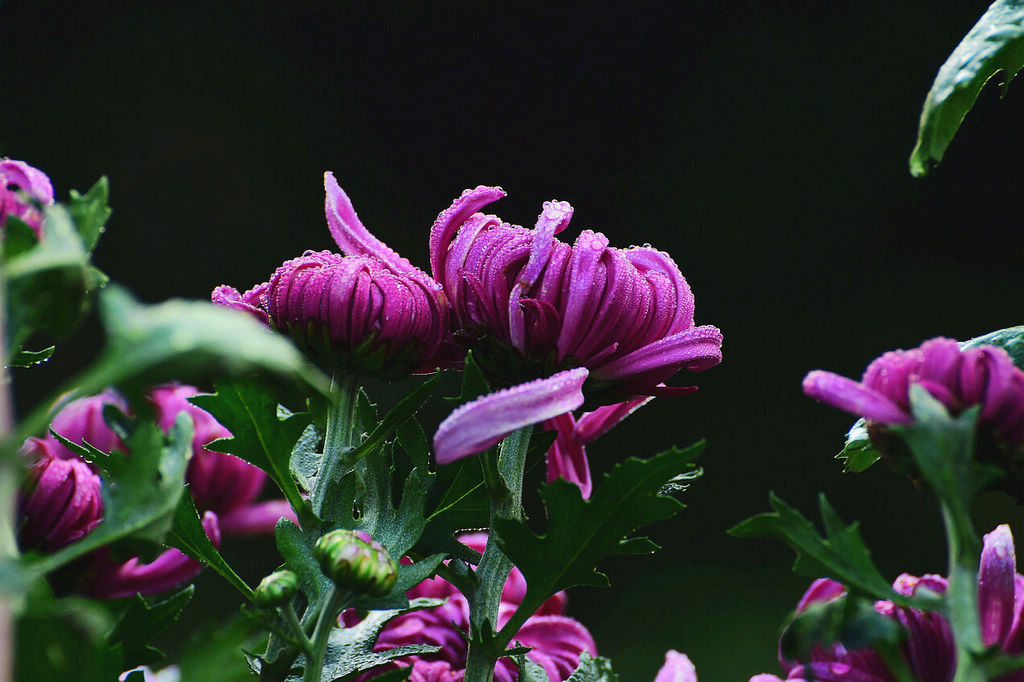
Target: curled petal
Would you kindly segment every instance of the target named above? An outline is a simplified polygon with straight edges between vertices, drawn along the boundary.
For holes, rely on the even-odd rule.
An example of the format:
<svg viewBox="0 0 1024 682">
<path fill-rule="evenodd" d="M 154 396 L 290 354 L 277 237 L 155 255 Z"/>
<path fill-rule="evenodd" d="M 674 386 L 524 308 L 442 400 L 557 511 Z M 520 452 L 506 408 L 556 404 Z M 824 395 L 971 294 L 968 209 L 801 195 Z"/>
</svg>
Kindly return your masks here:
<svg viewBox="0 0 1024 682">
<path fill-rule="evenodd" d="M 570 412 L 545 421 L 545 427 L 557 431 L 556 440 L 547 453 L 547 482 L 562 478 L 578 486 L 584 499 L 588 499 L 592 491 L 592 483 L 589 465 L 583 443 L 574 436 L 575 421 Z"/>
<path fill-rule="evenodd" d="M 719 363 L 722 357 L 721 346 L 723 338 L 719 329 L 713 326 L 706 325 L 698 327 L 661 339 L 636 350 L 601 367 L 595 373 L 595 377 L 604 380 L 626 379 L 632 376 L 644 374 L 672 373 L 678 368 L 685 368 L 694 371 L 702 371 Z"/>
<path fill-rule="evenodd" d="M 347 255 L 372 255 L 395 271 L 411 275 L 421 273 L 416 267 L 369 232 L 359 219 L 349 198 L 335 178 L 331 171 L 324 173 L 325 201 L 325 212 L 331 234 L 341 251 Z"/>
<path fill-rule="evenodd" d="M 434 437 L 434 446 L 438 464 L 444 464 L 483 451 L 518 429 L 556 416 L 580 407 L 584 401 L 582 386 L 588 375 L 586 368 L 577 368 L 485 396 L 458 408 L 440 425 Z"/>
<path fill-rule="evenodd" d="M 485 206 L 505 196 L 505 192 L 499 187 L 489 187 L 481 185 L 474 189 L 467 189 L 453 202 L 451 206 L 440 214 L 431 229 L 429 247 L 432 277 L 439 282 L 444 275 L 444 267 L 449 244 L 458 229 L 475 213 Z"/>
<path fill-rule="evenodd" d="M 620 403 L 600 407 L 593 411 L 584 414 L 576 423 L 574 430 L 574 435 L 582 444 L 590 444 L 654 398 L 647 396 L 631 399 Z"/>
<path fill-rule="evenodd" d="M 674 650 L 669 650 L 665 655 L 665 662 L 655 678 L 654 682 L 697 682 L 697 677 L 695 667 L 686 655 Z"/>
<path fill-rule="evenodd" d="M 270 322 L 266 311 L 257 303 L 252 301 L 252 295 L 258 288 L 262 294 L 269 285 L 264 283 L 243 295 L 236 288 L 226 285 L 221 285 L 214 289 L 211 295 L 211 301 L 216 305 L 235 309 L 252 315 L 268 326 Z"/>
<path fill-rule="evenodd" d="M 905 425 L 912 422 L 912 418 L 881 393 L 852 380 L 830 372 L 816 370 L 809 373 L 803 381 L 803 389 L 805 394 L 814 399 L 851 413 L 882 424 L 898 424 Z"/>
<path fill-rule="evenodd" d="M 983 639 L 986 646 L 1002 642 L 1006 636 L 1014 619 L 1015 603 L 1015 577 L 1016 573 L 1015 552 L 1013 539 L 1009 526 L 1004 524 L 984 536 L 984 547 L 981 555 L 978 579 L 978 605 Z"/>
<path fill-rule="evenodd" d="M 814 581 L 805 593 L 799 602 L 796 608 L 796 613 L 801 613 L 814 604 L 827 602 L 842 596 L 846 591 L 844 586 L 839 582 L 826 578 L 822 578 Z"/>
</svg>

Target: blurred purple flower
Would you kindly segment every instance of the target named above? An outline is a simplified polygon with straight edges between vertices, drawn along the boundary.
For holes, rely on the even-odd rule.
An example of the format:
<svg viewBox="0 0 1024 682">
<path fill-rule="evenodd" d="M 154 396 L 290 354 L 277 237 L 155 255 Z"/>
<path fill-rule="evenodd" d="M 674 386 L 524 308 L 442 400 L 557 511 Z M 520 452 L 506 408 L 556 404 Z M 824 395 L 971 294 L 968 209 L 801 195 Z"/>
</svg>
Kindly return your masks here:
<svg viewBox="0 0 1024 682">
<path fill-rule="evenodd" d="M 612 395 L 623 396 L 676 394 L 677 390 L 659 385 L 681 369 L 700 371 L 720 363 L 722 335 L 714 326 L 693 327 L 694 298 L 687 283 L 671 257 L 648 246 L 625 249 L 610 247 L 606 236 L 586 229 L 571 247 L 554 237 L 568 226 L 573 210 L 567 202 L 545 202 L 534 231 L 476 212 L 505 195 L 501 188 L 481 186 L 464 192 L 434 223 L 430 238 L 430 256 L 433 278 L 441 283 L 451 303 L 459 336 L 479 351 L 478 359 L 494 372 L 503 375 L 512 384 L 527 376 L 547 375 L 561 369 L 583 366 L 591 371 L 589 383 L 592 390 L 608 389 Z"/>
<path fill-rule="evenodd" d="M 53 552 L 86 536 L 102 522 L 104 509 L 101 478 L 83 461 L 56 451 L 63 447 L 55 440 L 29 439 L 22 452 L 34 460 L 19 501 L 19 545 L 23 551 Z M 79 588 L 96 598 L 124 598 L 139 593 L 155 593 L 164 591 L 189 580 L 201 571 L 202 565 L 175 549 L 168 549 L 148 564 L 141 563 L 137 557 L 124 562 L 117 561 L 105 547 L 75 563 L 73 582 Z M 216 514 L 208 511 L 203 518 L 203 526 L 214 545 L 219 545 L 220 535 Z"/>
<path fill-rule="evenodd" d="M 23 550 L 37 550 L 43 552 L 52 552 L 87 535 L 102 521 L 104 506 L 101 493 L 101 479 L 86 463 L 76 458 L 64 458 L 55 454 L 52 447 L 41 442 L 28 445 L 37 458 L 30 468 L 20 501 L 20 515 L 19 544 Z"/>
<path fill-rule="evenodd" d="M 288 333 L 320 362 L 332 366 L 339 363 L 362 372 L 390 378 L 414 371 L 428 371 L 440 363 L 448 328 L 448 306 L 438 284 L 370 234 L 357 217 L 351 203 L 330 172 L 325 174 L 326 213 L 331 233 L 346 256 L 328 252 L 308 251 L 278 268 L 269 281 L 242 293 L 224 284 L 213 291 L 212 302 L 247 312 L 278 330 Z"/>
<path fill-rule="evenodd" d="M 49 178 L 41 171 L 21 161 L 0 158 L 0 228 L 4 225 L 9 215 L 18 218 L 31 227 L 40 238 L 43 219 L 43 215 L 32 200 L 41 204 L 50 205 L 54 204 L 54 192 Z"/>
<path fill-rule="evenodd" d="M 1014 545 L 1009 526 L 1001 525 L 984 537 L 978 579 L 978 605 L 983 641 L 986 646 L 997 646 L 1010 655 L 1024 652 L 1024 576 L 1016 573 Z M 888 600 L 875 603 L 876 611 L 898 622 L 906 633 L 903 654 L 916 680 L 920 682 L 947 682 L 952 679 L 956 666 L 956 649 L 949 623 L 938 613 L 897 606 Z M 840 644 L 817 648 L 807 662 L 787 661 L 780 654 L 780 662 L 788 680 L 801 682 L 808 679 L 824 682 L 843 680 L 862 682 L 896 682 L 879 654 L 870 649 L 848 650 Z M 912 596 L 921 588 L 942 594 L 948 589 L 946 579 L 938 575 L 913 576 L 903 573 L 892 585 L 901 595 Z M 842 585 L 829 579 L 819 579 L 813 583 L 798 605 L 797 613 L 811 605 L 837 598 L 846 591 Z M 998 682 L 1024 682 L 1024 671 L 1016 671 L 1000 678 Z M 766 674 L 752 677 L 750 682 L 777 682 L 781 678 Z"/>
<path fill-rule="evenodd" d="M 469 606 L 464 596 L 451 584 L 437 576 L 421 583 L 406 593 L 410 599 L 425 597 L 446 600 L 444 605 L 403 615 L 389 623 L 381 633 L 375 648 L 383 650 L 411 644 L 428 644 L 442 647 L 438 653 L 427 656 L 411 656 L 359 678 L 366 680 L 399 667 L 412 667 L 411 680 L 422 682 L 462 682 L 466 663 L 467 645 L 462 633 L 469 632 Z M 577 666 L 582 651 L 596 657 L 596 646 L 589 632 L 578 622 L 563 615 L 567 604 L 566 593 L 560 592 L 549 598 L 524 624 L 513 640 L 532 649 L 526 657 L 541 666 L 552 682 L 561 682 L 568 679 Z M 514 567 L 502 591 L 498 620 L 499 628 L 507 622 L 525 596 L 527 583 L 521 572 Z M 509 682 L 518 679 L 515 663 L 508 658 L 501 658 L 495 666 L 495 681 Z M 483 532 L 460 536 L 459 541 L 478 551 L 484 551 L 487 537 Z M 350 626 L 359 620 L 351 611 L 343 614 L 344 623 Z"/>
<path fill-rule="evenodd" d="M 440 465 L 487 450 L 506 436 L 523 427 L 562 415 L 581 406 L 584 400 L 581 388 L 589 373 L 584 367 L 558 373 L 548 378 L 537 380 L 483 396 L 456 409 L 439 425 L 433 440 L 436 459 Z"/>
<path fill-rule="evenodd" d="M 909 387 L 919 383 L 954 415 L 971 406 L 980 404 L 979 428 L 995 434 L 1002 441 L 1015 448 L 1024 443 L 1024 375 L 1004 350 L 989 345 L 962 351 L 955 340 L 936 338 L 923 343 L 920 348 L 887 352 L 869 365 L 860 383 L 833 373 L 819 370 L 810 372 L 803 381 L 803 389 L 808 396 L 881 425 L 906 425 L 912 422 L 909 400 Z"/>
<path fill-rule="evenodd" d="M 655 678 L 654 682 L 698 682 L 694 665 L 686 655 L 674 650 L 669 650 L 665 656 L 665 662 Z"/>
</svg>

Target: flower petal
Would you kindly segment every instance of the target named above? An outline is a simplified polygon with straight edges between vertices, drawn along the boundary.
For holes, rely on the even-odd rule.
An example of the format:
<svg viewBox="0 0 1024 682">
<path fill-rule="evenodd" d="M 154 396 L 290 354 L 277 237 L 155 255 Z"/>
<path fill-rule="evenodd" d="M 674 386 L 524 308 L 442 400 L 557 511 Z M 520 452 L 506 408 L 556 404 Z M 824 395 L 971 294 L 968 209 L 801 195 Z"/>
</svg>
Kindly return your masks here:
<svg viewBox="0 0 1024 682">
<path fill-rule="evenodd" d="M 722 357 L 721 346 L 723 337 L 719 329 L 713 326 L 706 325 L 684 331 L 651 343 L 605 365 L 595 372 L 595 377 L 604 380 L 626 379 L 643 374 L 661 372 L 671 369 L 670 374 L 680 367 L 695 371 L 702 371 L 719 363 Z"/>
<path fill-rule="evenodd" d="M 902 411 L 896 404 L 880 393 L 848 378 L 826 371 L 816 370 L 809 373 L 803 381 L 803 389 L 805 394 L 814 399 L 858 416 L 884 424 L 909 424 L 913 421 L 910 416 Z"/>
<path fill-rule="evenodd" d="M 444 464 L 485 450 L 518 429 L 556 416 L 580 407 L 584 401 L 582 386 L 588 375 L 586 368 L 577 368 L 487 395 L 460 407 L 441 423 L 434 437 L 435 456 L 439 464 Z"/>
<path fill-rule="evenodd" d="M 1008 525 L 1003 524 L 984 536 L 984 547 L 981 555 L 978 579 L 978 606 L 983 639 L 986 646 L 1001 643 L 1007 635 L 1014 618 L 1016 561 L 1012 534 Z"/>
<path fill-rule="evenodd" d="M 451 206 L 440 214 L 431 229 L 429 246 L 431 273 L 435 280 L 440 281 L 444 274 L 444 268 L 448 246 L 458 228 L 483 207 L 505 196 L 505 192 L 499 187 L 489 187 L 481 185 L 471 190 L 467 189 L 453 202 Z"/>
<path fill-rule="evenodd" d="M 575 421 L 571 413 L 566 413 L 545 421 L 545 428 L 557 431 L 557 438 L 548 451 L 546 457 L 548 482 L 561 478 L 578 486 L 584 499 L 588 499 L 592 491 L 592 481 L 585 449 L 583 443 L 574 436 Z"/>
<path fill-rule="evenodd" d="M 644 396 L 611 405 L 600 407 L 593 411 L 583 414 L 576 424 L 574 431 L 575 438 L 584 444 L 589 444 L 607 432 L 630 415 L 653 399 L 649 396 Z"/>
</svg>

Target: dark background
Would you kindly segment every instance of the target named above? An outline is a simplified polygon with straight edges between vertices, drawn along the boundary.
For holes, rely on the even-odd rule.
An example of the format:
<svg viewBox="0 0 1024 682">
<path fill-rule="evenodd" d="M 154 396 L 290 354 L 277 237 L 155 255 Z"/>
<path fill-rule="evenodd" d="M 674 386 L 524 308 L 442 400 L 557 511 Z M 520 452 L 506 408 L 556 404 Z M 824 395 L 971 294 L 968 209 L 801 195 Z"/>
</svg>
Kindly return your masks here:
<svg viewBox="0 0 1024 682">
<path fill-rule="evenodd" d="M 725 529 L 766 508 L 769 489 L 813 515 L 817 490 L 825 491 L 845 519 L 857 518 L 884 574 L 942 572 L 946 561 L 934 503 L 879 465 L 860 477 L 843 475 L 833 458 L 852 419 L 802 397 L 799 383 L 808 369 L 827 368 L 854 377 L 879 353 L 941 334 L 961 339 L 1022 322 L 1020 163 L 1024 146 L 1024 87 L 1017 83 L 1003 102 L 987 88 L 939 169 L 926 180 L 913 180 L 906 170 L 921 104 L 939 65 L 985 9 L 987 2 L 783 1 L 585 4 L 454 2 L 77 3 L 11 0 L 0 5 L 0 152 L 48 171 L 60 198 L 108 174 L 115 212 L 94 260 L 148 302 L 175 296 L 203 298 L 220 282 L 247 288 L 305 249 L 333 248 L 322 214 L 322 172 L 333 169 L 371 231 L 424 267 L 428 230 L 436 214 L 466 187 L 500 183 L 510 194 L 492 209 L 507 220 L 531 226 L 544 199 L 568 199 L 577 210 L 567 240 L 584 228 L 601 229 L 616 246 L 649 242 L 673 255 L 697 294 L 697 323 L 718 325 L 725 333 L 724 363 L 698 378 L 700 394 L 655 402 L 590 449 L 598 473 L 623 457 L 707 437 L 706 474 L 685 496 L 689 509 L 650 532 L 666 548 L 655 555 L 607 562 L 613 590 L 576 590 L 571 607 L 629 682 L 650 680 L 669 646 L 689 652 L 705 682 L 742 679 L 761 670 L 773 671 L 776 629 L 808 582 L 789 573 L 790 552 L 775 542 L 731 539 Z M 22 410 L 90 357 L 101 339 L 93 321 L 45 367 L 15 376 Z M 978 516 L 984 529 L 1023 518 L 1005 497 L 984 499 Z M 205 578 L 198 602 L 235 601 L 223 582 Z M 267 544 L 234 541 L 227 549 L 236 556 L 272 551 Z"/>
</svg>

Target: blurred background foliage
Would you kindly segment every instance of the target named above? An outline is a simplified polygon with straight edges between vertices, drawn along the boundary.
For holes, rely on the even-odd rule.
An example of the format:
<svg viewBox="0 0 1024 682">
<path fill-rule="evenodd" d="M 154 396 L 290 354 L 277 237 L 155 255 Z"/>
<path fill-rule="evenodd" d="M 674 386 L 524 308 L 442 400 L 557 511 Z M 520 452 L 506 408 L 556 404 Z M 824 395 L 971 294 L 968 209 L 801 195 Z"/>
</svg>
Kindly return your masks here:
<svg viewBox="0 0 1024 682">
<path fill-rule="evenodd" d="M 500 183 L 510 194 L 492 209 L 508 221 L 532 226 L 543 200 L 566 199 L 577 209 L 567 240 L 586 227 L 604 231 L 614 246 L 648 242 L 673 254 L 696 293 L 698 323 L 718 324 L 725 331 L 724 364 L 701 376 L 696 396 L 656 401 L 590 449 L 595 473 L 622 458 L 708 437 L 704 476 L 684 496 L 689 509 L 651 532 L 666 548 L 652 557 L 628 557 L 607 565 L 613 590 L 576 590 L 570 606 L 626 680 L 651 680 L 666 647 L 689 652 L 704 681 L 744 679 L 757 671 L 774 671 L 777 628 L 806 585 L 789 574 L 790 553 L 779 543 L 729 538 L 724 529 L 766 508 L 769 488 L 811 516 L 820 489 L 847 520 L 857 518 L 884 574 L 943 572 L 945 563 L 936 506 L 910 483 L 876 467 L 861 476 L 843 475 L 834 456 L 852 419 L 803 398 L 799 382 L 809 369 L 825 368 L 855 377 L 879 353 L 941 334 L 961 339 L 1024 322 L 1020 189 L 1024 134 L 1024 86 L 1016 82 L 1003 102 L 990 85 L 932 177 L 914 181 L 906 170 L 921 104 L 940 64 L 986 8 L 986 2 L 769 1 L 589 3 L 511 2 L 136 2 L 9 0 L 0 4 L 0 152 L 48 171 L 61 198 L 108 174 L 114 215 L 94 257 L 97 265 L 149 302 L 175 296 L 204 298 L 221 282 L 247 288 L 305 249 L 333 249 L 322 213 L 322 172 L 333 169 L 367 226 L 403 255 L 426 267 L 427 232 L 436 214 L 466 187 Z M 22 412 L 95 353 L 102 339 L 93 320 L 45 366 L 14 375 Z M 236 602 L 230 587 L 208 574 L 184 616 L 183 640 L 215 608 Z M 226 549 L 254 580 L 276 562 L 270 542 L 235 540 Z M 996 495 L 981 502 L 981 527 L 1010 521 L 1024 539 L 1024 514 Z"/>
</svg>

